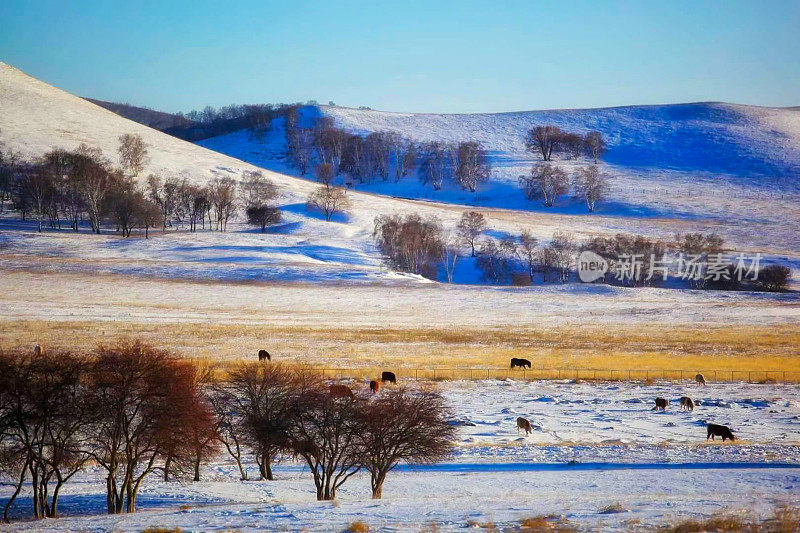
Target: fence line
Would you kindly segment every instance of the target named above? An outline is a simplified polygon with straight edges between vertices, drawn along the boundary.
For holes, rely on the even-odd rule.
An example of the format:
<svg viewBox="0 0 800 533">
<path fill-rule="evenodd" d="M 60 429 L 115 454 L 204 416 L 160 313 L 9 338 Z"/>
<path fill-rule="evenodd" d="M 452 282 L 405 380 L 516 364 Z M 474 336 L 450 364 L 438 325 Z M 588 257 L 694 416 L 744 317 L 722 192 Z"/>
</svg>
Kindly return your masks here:
<svg viewBox="0 0 800 533">
<path fill-rule="evenodd" d="M 469 380 L 492 379 L 551 380 L 573 379 L 588 380 L 613 380 L 637 381 L 660 380 L 687 380 L 694 381 L 696 374 L 701 373 L 708 382 L 747 382 L 752 383 L 771 382 L 800 383 L 800 371 L 774 370 L 728 370 L 642 369 L 553 368 L 510 369 L 478 367 L 469 368 L 449 367 L 414 367 L 367 366 L 363 367 L 338 367 L 316 368 L 324 378 L 379 379 L 382 371 L 393 371 L 399 380 L 449 380 L 458 379 Z"/>
</svg>

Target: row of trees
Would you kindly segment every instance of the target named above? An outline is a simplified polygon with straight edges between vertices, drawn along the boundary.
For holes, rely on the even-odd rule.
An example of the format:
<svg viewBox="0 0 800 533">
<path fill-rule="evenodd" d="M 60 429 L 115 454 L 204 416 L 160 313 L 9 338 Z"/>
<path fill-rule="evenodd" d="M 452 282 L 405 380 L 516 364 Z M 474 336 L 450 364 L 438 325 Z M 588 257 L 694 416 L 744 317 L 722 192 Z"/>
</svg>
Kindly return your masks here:
<svg viewBox="0 0 800 533">
<path fill-rule="evenodd" d="M 323 117 L 316 119 L 311 127 L 301 127 L 299 115 L 290 112 L 286 116 L 286 130 L 288 151 L 290 160 L 303 176 L 315 167 L 317 180 L 328 186 L 337 175 L 346 174 L 345 183 L 349 186 L 366 183 L 377 177 L 385 181 L 392 179 L 396 182 L 418 171 L 421 181 L 437 190 L 441 189 L 446 180 L 451 180 L 465 190 L 475 192 L 479 184 L 488 179 L 491 168 L 486 152 L 477 142 L 463 142 L 459 144 L 450 144 L 438 142 L 418 144 L 394 132 L 378 131 L 363 137 L 335 127 L 331 118 Z"/>
<path fill-rule="evenodd" d="M 496 284 L 530 285 L 540 278 L 542 282 L 568 282 L 576 270 L 576 257 L 580 251 L 590 250 L 607 260 L 609 267 L 603 279 L 605 283 L 635 286 L 651 285 L 663 278 L 669 265 L 654 264 L 670 254 L 674 257 L 694 257 L 699 266 L 724 250 L 724 240 L 716 234 L 691 233 L 680 235 L 669 241 L 636 235 L 618 234 L 611 237 L 594 237 L 580 243 L 570 232 L 556 231 L 548 243 L 542 244 L 529 231 L 523 231 L 519 236 L 507 235 L 499 239 L 483 236 L 488 224 L 484 215 L 475 211 L 464 212 L 453 230 L 447 231 L 436 217 L 424 218 L 417 214 L 399 215 L 381 215 L 375 219 L 374 237 L 388 264 L 398 270 L 437 279 L 442 271 L 448 282 L 452 282 L 455 266 L 464 255 L 473 256 L 484 281 Z M 693 288 L 737 290 L 745 286 L 734 274 L 737 265 L 727 265 L 725 275 L 710 278 L 701 270 L 694 272 L 695 276 L 687 280 Z M 753 287 L 769 291 L 784 290 L 791 272 L 787 267 L 771 265 L 760 269 Z M 621 260 L 636 256 L 637 262 L 631 275 L 620 277 Z"/>
<path fill-rule="evenodd" d="M 77 232 L 81 223 L 88 220 L 93 232 L 100 233 L 102 223 L 111 223 L 127 238 L 135 228 L 142 228 L 148 237 L 150 228 L 187 225 L 190 231 L 196 231 L 198 225 L 225 231 L 228 222 L 240 208 L 246 213 L 248 222 L 263 229 L 280 220 L 280 211 L 274 202 L 278 194 L 276 186 L 258 171 L 245 172 L 239 181 L 226 177 L 215 178 L 205 186 L 195 185 L 185 178 L 170 177 L 165 179 L 152 174 L 145 179 L 135 179 L 144 168 L 147 158 L 147 147 L 139 135 L 122 135 L 118 149 L 121 167 L 114 167 L 101 151 L 83 144 L 74 151 L 55 149 L 33 162 L 25 162 L 13 153 L 0 151 L 0 208 L 4 208 L 7 202 L 26 219 L 29 215 L 36 216 L 39 232 L 46 223 L 52 228 L 62 228 L 62 222 Z"/>
<path fill-rule="evenodd" d="M 565 131 L 554 125 L 539 125 L 528 130 L 525 137 L 525 144 L 528 151 L 541 156 L 543 161 L 551 161 L 553 155 L 557 154 L 569 159 L 576 159 L 586 154 L 596 165 L 608 147 L 600 131 L 591 131 L 584 135 L 569 132 Z"/>
<path fill-rule="evenodd" d="M 273 480 L 271 464 L 281 456 L 303 459 L 311 471 L 318 499 L 333 499 L 346 480 L 362 469 L 370 473 L 373 498 L 380 498 L 385 477 L 401 462 L 417 463 L 438 461 L 449 453 L 455 429 L 448 422 L 450 414 L 441 395 L 435 391 L 392 388 L 373 397 L 339 398 L 332 395 L 321 379 L 308 370 L 257 363 L 236 367 L 225 381 L 214 381 L 211 373 L 165 352 L 137 342 L 124 342 L 112 347 L 101 347 L 90 355 L 51 352 L 39 355 L 17 352 L 0 353 L 0 475 L 11 481 L 15 489 L 4 509 L 4 519 L 9 520 L 9 511 L 27 480 L 33 487 L 33 517 L 58 517 L 59 497 L 64 485 L 91 462 L 105 471 L 107 513 L 135 512 L 138 492 L 159 471 L 166 481 L 184 477 L 200 480 L 202 464 L 215 457 L 223 448 L 236 461 L 242 481 L 249 478 L 243 457 L 252 452 L 259 467 L 259 478 Z"/>
<path fill-rule="evenodd" d="M 559 197 L 572 192 L 573 197 L 585 203 L 590 212 L 594 212 L 597 203 L 605 198 L 610 190 L 611 175 L 602 171 L 596 166 L 586 166 L 577 168 L 570 178 L 565 170 L 555 165 L 547 163 L 532 166 L 530 173 L 519 177 L 519 182 L 523 192 L 528 200 L 539 200 L 547 207 L 552 207 Z"/>
</svg>

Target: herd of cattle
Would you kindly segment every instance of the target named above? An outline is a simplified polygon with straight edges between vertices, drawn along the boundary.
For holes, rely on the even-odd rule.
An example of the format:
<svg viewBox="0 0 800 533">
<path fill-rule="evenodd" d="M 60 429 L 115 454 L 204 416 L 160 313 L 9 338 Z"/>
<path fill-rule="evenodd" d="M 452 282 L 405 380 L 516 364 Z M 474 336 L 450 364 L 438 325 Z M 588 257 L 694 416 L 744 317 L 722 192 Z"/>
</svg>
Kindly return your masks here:
<svg viewBox="0 0 800 533">
<path fill-rule="evenodd" d="M 735 441 L 735 437 L 729 427 L 722 425 L 707 423 L 707 439 L 715 440 L 715 437 L 721 437 L 723 442 L 727 440 Z M 397 379 L 393 372 L 383 370 L 380 380 L 371 380 L 369 384 L 370 389 L 373 394 L 378 392 L 382 383 L 390 382 L 396 385 Z M 329 388 L 330 397 L 343 398 L 356 398 L 349 386 L 338 384 L 332 384 Z M 525 435 L 532 433 L 533 429 L 531 422 L 523 417 L 517 417 L 517 431 L 525 431 Z M 528 359 L 520 358 L 511 358 L 510 368 L 531 368 L 531 363 Z M 693 411 L 695 406 L 694 400 L 687 396 L 682 396 L 680 400 L 681 410 Z M 656 397 L 654 410 L 665 411 L 669 403 L 667 399 Z M 258 350 L 259 361 L 271 361 L 271 355 L 265 350 Z M 703 375 L 699 373 L 694 377 L 698 385 L 705 386 L 706 381 Z"/>
<path fill-rule="evenodd" d="M 717 437 L 721 437 L 723 442 L 727 440 L 736 441 L 731 429 L 727 426 L 710 423 L 707 423 L 707 435 L 706 440 L 710 439 L 713 441 Z M 526 436 L 531 433 L 533 429 L 531 422 L 523 417 L 517 417 L 517 431 L 525 431 Z M 679 401 L 681 410 L 694 411 L 695 403 L 689 396 L 682 396 Z M 655 398 L 655 406 L 652 410 L 657 410 L 666 411 L 669 402 L 666 398 Z M 523 359 L 511 358 L 511 368 L 520 367 L 530 367 L 530 361 Z M 705 386 L 706 380 L 702 374 L 696 374 L 695 379 L 698 385 Z"/>
</svg>

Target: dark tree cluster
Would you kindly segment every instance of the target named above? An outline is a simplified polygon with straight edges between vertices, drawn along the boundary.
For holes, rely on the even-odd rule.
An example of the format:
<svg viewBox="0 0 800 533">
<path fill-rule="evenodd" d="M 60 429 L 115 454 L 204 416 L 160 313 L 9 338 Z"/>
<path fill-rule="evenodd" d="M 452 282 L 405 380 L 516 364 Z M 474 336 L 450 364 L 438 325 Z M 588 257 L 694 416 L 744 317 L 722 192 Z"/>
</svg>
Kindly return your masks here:
<svg viewBox="0 0 800 533">
<path fill-rule="evenodd" d="M 164 481 L 201 479 L 201 465 L 218 456 L 223 447 L 237 463 L 242 481 L 249 479 L 243 456 L 254 455 L 261 479 L 274 480 L 272 466 L 281 456 L 298 458 L 310 468 L 318 500 L 334 499 L 339 488 L 354 474 L 364 469 L 370 473 L 373 498 L 380 498 L 386 476 L 400 463 L 428 463 L 440 460 L 450 453 L 456 429 L 449 423 L 453 416 L 439 392 L 392 387 L 374 395 L 334 396 L 319 375 L 304 367 L 289 367 L 268 363 L 245 364 L 231 370 L 223 379 L 215 378 L 213 368 L 204 369 L 155 348 L 136 342 L 124 341 L 83 356 L 51 350 L 45 353 L 0 352 L 0 473 L 15 489 L 3 509 L 6 522 L 24 484 L 29 481 L 33 488 L 33 518 L 58 517 L 59 496 L 65 484 L 91 463 L 97 465 L 105 474 L 107 513 L 135 513 L 139 491 L 157 473 L 162 473 Z"/>
<path fill-rule="evenodd" d="M 316 118 L 311 126 L 302 127 L 297 108 L 287 112 L 286 133 L 289 160 L 302 176 L 316 168 L 316 178 L 325 185 L 330 185 L 336 176 L 343 175 L 344 184 L 350 187 L 377 179 L 397 182 L 410 175 L 418 174 L 421 181 L 438 191 L 448 179 L 469 192 L 475 192 L 480 184 L 488 179 L 491 168 L 486 151 L 477 142 L 464 142 L 454 145 L 437 142 L 422 144 L 416 143 L 395 132 L 377 131 L 364 136 L 349 133 L 336 127 L 330 117 Z"/>
<path fill-rule="evenodd" d="M 99 149 L 89 147 L 83 144 L 73 152 L 55 148 L 34 162 L 26 162 L 14 154 L 0 150 L 0 210 L 8 206 L 19 212 L 23 220 L 35 218 L 40 232 L 46 226 L 56 230 L 68 225 L 76 233 L 84 222 L 88 222 L 93 233 L 100 233 L 103 224 L 111 224 L 126 238 L 136 229 L 144 230 L 145 237 L 149 237 L 149 230 L 158 227 L 164 230 L 175 225 L 195 231 L 200 227 L 225 231 L 229 222 L 240 208 L 246 213 L 248 222 L 265 231 L 267 227 L 280 221 L 280 210 L 274 202 L 278 195 L 276 186 L 259 171 L 245 172 L 241 181 L 226 177 L 215 178 L 205 186 L 196 185 L 186 178 L 169 177 L 165 179 L 153 174 L 135 179 L 144 167 L 148 151 L 141 137 L 123 134 L 120 138 L 119 153 L 122 168 L 115 168 Z"/>
<path fill-rule="evenodd" d="M 543 161 L 551 161 L 554 155 L 559 155 L 567 159 L 576 159 L 584 155 L 590 156 L 596 164 L 605 152 L 607 147 L 601 133 L 597 131 L 592 131 L 583 136 L 578 134 L 564 131 L 553 125 L 540 125 L 529 129 L 525 137 L 525 144 L 528 151 L 540 155 Z"/>
<path fill-rule="evenodd" d="M 64 485 L 90 462 L 99 466 L 105 475 L 107 513 L 135 512 L 138 493 L 152 471 L 169 468 L 169 463 L 193 464 L 207 459 L 204 453 L 210 453 L 209 442 L 217 442 L 210 405 L 204 398 L 192 366 L 164 352 L 136 342 L 124 342 L 114 346 L 102 347 L 89 356 L 53 351 L 42 354 L 0 352 L 0 474 L 12 481 L 15 489 L 4 509 L 4 519 L 8 521 L 10 511 L 24 483 L 30 481 L 33 488 L 33 517 L 58 517 L 59 496 Z"/>
<path fill-rule="evenodd" d="M 424 218 L 416 214 L 403 215 L 381 215 L 375 219 L 374 234 L 378 246 L 390 265 L 398 270 L 424 276 L 431 279 L 436 279 L 444 243 L 442 226 L 437 218 Z"/>
</svg>

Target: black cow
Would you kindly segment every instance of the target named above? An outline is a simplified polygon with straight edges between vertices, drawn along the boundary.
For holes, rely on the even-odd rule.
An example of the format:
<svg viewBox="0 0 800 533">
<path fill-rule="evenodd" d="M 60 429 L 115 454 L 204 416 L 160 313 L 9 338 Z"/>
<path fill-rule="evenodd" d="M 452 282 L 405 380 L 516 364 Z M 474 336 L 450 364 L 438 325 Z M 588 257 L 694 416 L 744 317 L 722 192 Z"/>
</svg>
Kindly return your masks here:
<svg viewBox="0 0 800 533">
<path fill-rule="evenodd" d="M 525 368 L 523 367 L 531 368 L 531 363 L 529 360 L 522 358 L 511 358 L 510 367 L 512 369 L 516 368 L 514 367 Z"/>
<path fill-rule="evenodd" d="M 731 431 L 729 427 L 722 425 L 707 423 L 707 439 L 711 438 L 712 441 L 715 440 L 715 436 L 718 436 L 722 438 L 723 442 L 727 439 L 730 439 L 731 441 L 735 441 L 735 438 Z"/>
<path fill-rule="evenodd" d="M 271 361 L 271 356 L 267 351 L 262 349 L 263 350 L 259 350 L 258 355 L 259 361 L 268 360 L 266 361 Z"/>
<path fill-rule="evenodd" d="M 392 372 L 387 371 L 383 371 L 381 375 L 381 382 L 389 382 L 395 384 L 396 384 L 396 375 Z"/>
</svg>

